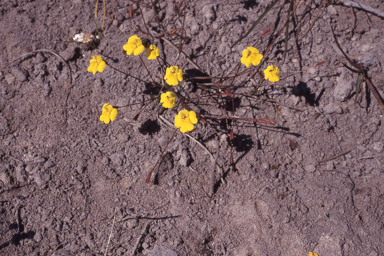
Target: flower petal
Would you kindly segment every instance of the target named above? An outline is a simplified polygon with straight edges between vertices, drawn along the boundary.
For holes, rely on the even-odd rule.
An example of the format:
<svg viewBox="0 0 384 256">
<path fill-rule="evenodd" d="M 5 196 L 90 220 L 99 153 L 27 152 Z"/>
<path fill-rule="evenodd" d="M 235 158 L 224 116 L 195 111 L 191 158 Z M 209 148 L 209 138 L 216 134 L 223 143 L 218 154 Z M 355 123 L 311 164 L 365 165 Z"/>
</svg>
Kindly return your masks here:
<svg viewBox="0 0 384 256">
<path fill-rule="evenodd" d="M 247 51 L 248 49 L 249 51 L 254 53 L 257 54 L 259 53 L 258 49 L 254 47 L 247 47 Z"/>
<path fill-rule="evenodd" d="M 179 69 L 177 75 L 179 81 L 183 81 L 183 74 L 181 69 Z"/>
<path fill-rule="evenodd" d="M 181 126 L 181 119 L 180 112 L 175 118 L 175 124 L 174 124 L 176 128 L 180 128 Z"/>
<path fill-rule="evenodd" d="M 141 45 L 137 47 L 134 51 L 134 55 L 136 56 L 142 53 L 142 51 L 143 53 L 145 49 L 144 45 Z"/>
<path fill-rule="evenodd" d="M 116 117 L 118 112 L 116 108 L 113 108 L 113 109 L 110 114 L 110 117 L 111 121 L 114 121 Z"/>
<path fill-rule="evenodd" d="M 263 55 L 259 54 L 258 53 L 252 63 L 254 66 L 255 66 L 259 65 L 263 57 Z"/>
<path fill-rule="evenodd" d="M 98 66 L 97 69 L 98 72 L 103 72 L 103 70 L 104 70 L 106 66 L 106 62 L 105 61 L 101 61 Z"/>
<path fill-rule="evenodd" d="M 194 125 L 191 123 L 185 123 L 181 126 L 180 130 L 182 133 L 189 132 L 187 131 L 192 131 L 194 129 Z"/>
<path fill-rule="evenodd" d="M 248 58 L 243 56 L 241 59 L 241 63 L 244 64 L 248 69 L 251 65 L 251 62 Z"/>
<path fill-rule="evenodd" d="M 242 57 L 248 57 L 249 53 L 250 54 L 249 50 L 245 49 L 244 49 L 242 53 Z"/>
<path fill-rule="evenodd" d="M 196 113 L 193 111 L 189 111 L 189 118 L 192 124 L 196 124 L 198 121 L 197 116 L 196 118 Z"/>
</svg>

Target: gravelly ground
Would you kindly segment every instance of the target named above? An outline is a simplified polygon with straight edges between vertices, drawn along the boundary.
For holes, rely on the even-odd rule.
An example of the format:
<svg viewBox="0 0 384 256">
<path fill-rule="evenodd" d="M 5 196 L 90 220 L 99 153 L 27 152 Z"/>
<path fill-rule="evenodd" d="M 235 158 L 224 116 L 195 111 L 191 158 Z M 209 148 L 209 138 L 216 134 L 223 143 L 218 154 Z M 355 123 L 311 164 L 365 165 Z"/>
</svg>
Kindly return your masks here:
<svg viewBox="0 0 384 256">
<path fill-rule="evenodd" d="M 150 9 L 147 0 L 141 5 L 146 23 L 155 40 L 148 36 L 136 4 L 130 17 L 131 1 L 106 1 L 106 25 L 99 48 L 88 51 L 86 46 L 67 42 L 67 38 L 81 32 L 95 33 L 95 24 L 91 18 L 87 1 L 12 0 L 0 3 L 1 50 L 0 59 L 0 249 L 0 255 L 104 255 L 113 223 L 115 219 L 107 255 L 307 255 L 311 250 L 320 256 L 357 255 L 375 256 L 384 254 L 384 230 L 383 111 L 364 83 L 360 103 L 356 102 L 356 76 L 342 65 L 347 62 L 337 48 L 331 32 L 331 24 L 340 43 L 347 54 L 363 64 L 380 94 L 384 95 L 382 64 L 384 60 L 384 38 L 383 19 L 372 14 L 340 5 L 320 6 L 321 1 L 303 1 L 297 9 L 290 25 L 287 57 L 284 62 L 284 33 L 278 38 L 260 66 L 261 70 L 272 63 L 280 68 L 282 81 L 272 84 L 266 81 L 252 97 L 246 96 L 254 89 L 254 80 L 246 73 L 235 79 L 234 86 L 229 91 L 235 95 L 236 116 L 250 118 L 265 118 L 277 122 L 276 126 L 237 121 L 234 126 L 233 156 L 236 168 L 230 168 L 229 126 L 219 120 L 200 121 L 191 136 L 204 144 L 217 159 L 218 169 L 213 173 L 211 156 L 195 141 L 169 127 L 158 116 L 161 104 L 150 104 L 135 122 L 134 117 L 143 105 L 139 104 L 120 109 L 116 120 L 107 125 L 98 120 L 105 101 L 117 107 L 150 99 L 151 86 L 119 73 L 109 67 L 94 76 L 86 70 L 93 55 L 101 55 L 113 66 L 149 82 L 149 78 L 138 57 L 125 55 L 121 48 L 134 33 L 159 46 L 161 56 L 190 75 L 197 70 L 183 56 L 177 57 L 177 51 L 157 36 L 162 36 L 176 44 L 181 43 L 177 33 L 170 36 L 170 31 L 183 26 L 184 4 L 163 1 L 156 4 L 156 12 Z M 289 4 L 278 3 L 248 37 L 232 48 L 233 43 L 241 37 L 270 5 L 271 1 L 225 1 L 187 1 L 185 12 L 185 31 L 188 38 L 182 50 L 207 74 L 214 77 L 225 75 L 238 64 L 243 49 L 254 44 L 264 31 L 271 29 L 255 46 L 263 53 L 282 26 L 287 16 Z M 190 107 L 199 114 L 223 115 L 227 102 L 229 116 L 232 109 L 229 98 L 206 100 L 204 91 L 191 82 L 184 82 L 178 91 L 185 96 L 199 97 Z M 158 83 L 164 75 L 155 62 L 145 61 Z M 165 149 L 165 154 L 150 183 L 144 183 L 147 175 Z M 359 2 L 384 12 L 382 0 Z M 174 112 L 167 110 L 160 115 L 173 123 Z M 101 27 L 103 10 L 100 3 L 97 22 Z M 50 52 L 56 52 L 68 62 L 71 72 L 63 60 Z M 116 17 L 109 24 L 114 7 Z M 256 84 L 261 81 L 255 72 Z M 323 61 L 323 65 L 311 68 Z"/>
</svg>

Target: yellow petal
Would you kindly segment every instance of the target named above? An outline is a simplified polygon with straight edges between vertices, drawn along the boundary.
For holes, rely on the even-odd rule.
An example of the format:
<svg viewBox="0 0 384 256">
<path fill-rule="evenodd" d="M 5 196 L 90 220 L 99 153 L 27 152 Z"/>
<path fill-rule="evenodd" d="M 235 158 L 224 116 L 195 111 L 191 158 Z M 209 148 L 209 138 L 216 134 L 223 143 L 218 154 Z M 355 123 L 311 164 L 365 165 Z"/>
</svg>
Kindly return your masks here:
<svg viewBox="0 0 384 256">
<path fill-rule="evenodd" d="M 251 65 L 251 60 L 250 62 L 248 58 L 243 56 L 241 59 L 241 63 L 244 64 L 248 69 Z"/>
<path fill-rule="evenodd" d="M 244 49 L 242 53 L 242 57 L 248 57 L 249 53 L 250 52 L 246 49 Z"/>
<path fill-rule="evenodd" d="M 259 53 L 258 49 L 253 47 L 247 47 L 247 48 L 249 51 L 254 53 L 257 54 Z"/>
<path fill-rule="evenodd" d="M 145 47 L 142 45 L 138 46 L 134 51 L 134 55 L 136 56 L 142 53 L 143 51 L 144 53 Z"/>
<path fill-rule="evenodd" d="M 166 81 L 169 85 L 174 86 L 178 85 L 178 79 L 177 81 L 176 77 L 172 76 L 174 77 L 169 77 Z"/>
<path fill-rule="evenodd" d="M 184 133 L 190 131 L 192 131 L 194 129 L 194 125 L 190 123 L 183 123 L 183 124 L 180 129 L 181 132 Z"/>
<path fill-rule="evenodd" d="M 102 121 L 106 124 L 108 124 L 110 122 L 110 118 L 108 116 L 102 115 L 100 117 L 100 121 Z"/>
<path fill-rule="evenodd" d="M 196 118 L 196 113 L 193 111 L 189 111 L 189 118 L 192 124 L 196 124 L 198 121 L 197 116 Z"/>
<path fill-rule="evenodd" d="M 106 62 L 105 61 L 101 61 L 98 66 L 97 69 L 98 72 L 103 72 L 103 70 L 104 70 L 106 66 Z"/>
<path fill-rule="evenodd" d="M 263 57 L 263 55 L 259 54 L 257 54 L 257 55 L 253 61 L 252 64 L 255 66 L 259 65 Z"/>
<path fill-rule="evenodd" d="M 132 44 L 127 43 L 129 44 L 125 44 L 123 47 L 124 51 L 126 51 L 127 55 L 131 55 L 133 52 L 135 48 L 135 45 L 131 43 Z"/>
<path fill-rule="evenodd" d="M 179 115 L 187 117 L 189 117 L 189 111 L 187 110 L 183 110 L 179 112 Z"/>
<path fill-rule="evenodd" d="M 116 117 L 118 112 L 116 108 L 113 108 L 113 109 L 110 114 L 110 117 L 111 121 L 114 121 Z"/>
<path fill-rule="evenodd" d="M 128 42 L 129 43 L 135 42 L 138 38 L 139 39 L 137 35 L 132 35 L 134 36 L 129 37 Z"/>
<path fill-rule="evenodd" d="M 164 102 L 163 105 L 164 108 L 173 108 L 173 104 L 172 103 L 168 101 L 169 102 Z"/>
<path fill-rule="evenodd" d="M 176 128 L 180 128 L 181 126 L 181 117 L 179 113 L 175 118 L 175 124 L 174 124 Z"/>
<path fill-rule="evenodd" d="M 101 56 L 94 56 L 94 60 L 95 59 L 97 63 L 99 63 L 103 61 Z"/>
<path fill-rule="evenodd" d="M 179 69 L 177 75 L 178 75 L 178 79 L 179 81 L 183 81 L 183 74 L 181 69 Z"/>
<path fill-rule="evenodd" d="M 164 103 L 165 102 L 167 97 L 166 93 L 163 93 L 161 94 L 160 103 Z"/>
</svg>

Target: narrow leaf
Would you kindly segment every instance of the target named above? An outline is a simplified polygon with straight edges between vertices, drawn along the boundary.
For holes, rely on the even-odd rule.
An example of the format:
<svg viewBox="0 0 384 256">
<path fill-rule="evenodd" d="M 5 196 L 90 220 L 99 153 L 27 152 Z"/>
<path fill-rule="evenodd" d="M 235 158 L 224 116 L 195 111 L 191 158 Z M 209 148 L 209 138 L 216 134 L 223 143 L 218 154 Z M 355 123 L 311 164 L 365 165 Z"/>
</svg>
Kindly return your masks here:
<svg viewBox="0 0 384 256">
<path fill-rule="evenodd" d="M 261 21 L 264 17 L 274 6 L 279 0 L 275 0 L 272 4 L 259 18 L 252 26 L 244 36 L 242 37 L 231 46 L 232 49 L 237 43 L 238 43 L 248 36 L 253 30 Z"/>
<path fill-rule="evenodd" d="M 350 67 L 344 63 L 342 63 L 344 66 L 345 67 L 352 72 L 357 73 L 361 73 L 361 72 Z"/>
<path fill-rule="evenodd" d="M 289 35 L 289 17 L 286 25 L 285 40 L 285 46 L 283 62 L 285 62 L 286 55 L 287 51 Z M 295 0 L 291 0 L 288 13 L 291 13 L 293 11 L 294 1 Z"/>
</svg>

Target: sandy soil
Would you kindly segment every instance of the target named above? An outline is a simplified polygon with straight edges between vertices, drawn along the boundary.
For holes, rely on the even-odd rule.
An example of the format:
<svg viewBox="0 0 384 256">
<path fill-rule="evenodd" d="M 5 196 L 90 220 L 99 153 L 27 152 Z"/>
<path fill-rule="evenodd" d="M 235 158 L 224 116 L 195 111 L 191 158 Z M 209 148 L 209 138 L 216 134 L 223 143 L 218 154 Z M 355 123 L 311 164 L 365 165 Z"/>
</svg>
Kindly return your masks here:
<svg viewBox="0 0 384 256">
<path fill-rule="evenodd" d="M 276 125 L 260 124 L 239 120 L 233 123 L 234 139 L 230 141 L 231 120 L 201 118 L 190 137 L 175 131 L 164 120 L 173 122 L 176 112 L 163 109 L 158 101 L 148 105 L 134 121 L 135 116 L 153 94 L 158 93 L 138 56 L 126 56 L 122 48 L 130 36 L 137 34 L 145 41 L 158 45 L 161 57 L 184 70 L 185 80 L 177 89 L 181 96 L 194 98 L 188 105 L 201 117 L 212 115 L 232 115 L 232 102 L 229 96 L 212 97 L 220 91 L 204 88 L 192 78 L 198 76 L 226 77 L 239 63 L 243 49 L 254 44 L 263 53 L 282 27 L 288 15 L 289 3 L 279 2 L 244 40 L 230 48 L 252 25 L 270 5 L 272 1 L 187 1 L 186 8 L 178 1 L 160 1 L 152 9 L 149 0 L 141 4 L 142 12 L 130 1 L 106 1 L 106 24 L 97 49 L 66 41 L 80 32 L 97 34 L 87 1 L 10 0 L 0 2 L 0 181 L 0 255 L 104 255 L 108 245 L 107 255 L 278 255 L 297 256 L 315 252 L 320 256 L 360 255 L 369 256 L 384 255 L 384 150 L 383 111 L 364 82 L 360 94 L 356 95 L 357 76 L 342 65 L 348 63 L 337 48 L 331 30 L 331 25 L 345 52 L 362 65 L 380 94 L 384 95 L 382 64 L 384 60 L 384 39 L 383 18 L 354 8 L 312 1 L 302 1 L 290 22 L 287 56 L 284 60 L 284 31 L 277 39 L 259 67 L 254 68 L 237 77 L 227 92 L 234 94 L 235 116 L 247 118 L 262 118 L 274 121 Z M 147 82 L 140 82 L 109 67 L 94 75 L 86 71 L 93 55 L 101 55 L 111 65 Z M 116 120 L 108 124 L 98 121 L 104 102 L 117 106 L 139 103 L 119 110 Z M 271 64 L 280 67 L 281 81 L 272 84 L 259 78 L 257 72 Z M 155 82 L 161 85 L 164 74 L 157 61 L 148 61 L 142 54 Z M 179 45 L 183 21 L 186 35 L 182 51 L 201 69 L 202 73 L 165 40 Z M 384 4 L 379 0 L 355 0 L 383 12 Z M 145 179 L 162 154 L 165 153 L 148 184 Z M 100 2 L 96 22 L 101 28 L 103 8 Z M 216 78 L 204 81 L 207 85 L 218 82 Z M 113 8 L 116 16 L 110 24 Z M 142 16 L 146 22 L 150 36 L 144 26 Z M 269 33 L 257 40 L 269 28 Z M 231 166 L 231 151 L 235 165 Z M 242 64 L 238 72 L 246 70 Z"/>
</svg>

